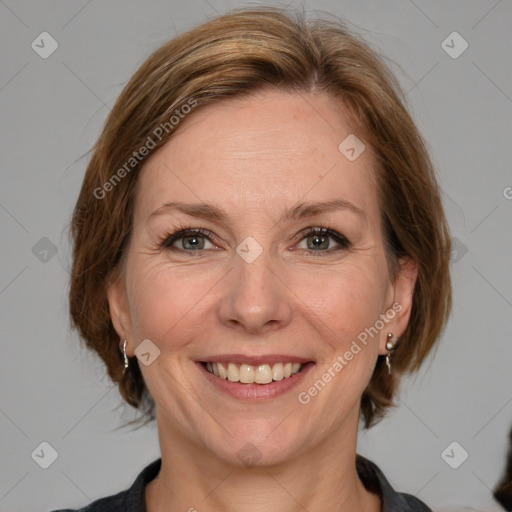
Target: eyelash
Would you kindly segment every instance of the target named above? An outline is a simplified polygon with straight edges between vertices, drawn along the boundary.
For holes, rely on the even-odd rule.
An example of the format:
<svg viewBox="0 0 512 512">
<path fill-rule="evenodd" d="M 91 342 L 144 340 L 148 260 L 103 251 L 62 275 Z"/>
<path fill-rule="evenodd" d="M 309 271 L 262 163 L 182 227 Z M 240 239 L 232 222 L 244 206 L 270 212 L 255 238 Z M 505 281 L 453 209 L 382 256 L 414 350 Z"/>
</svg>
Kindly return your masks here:
<svg viewBox="0 0 512 512">
<path fill-rule="evenodd" d="M 189 225 L 181 225 L 178 230 L 171 233 L 165 233 L 158 243 L 158 247 L 189 254 L 197 257 L 202 250 L 195 251 L 177 248 L 171 246 L 175 241 L 187 236 L 200 235 L 204 237 L 213 244 L 217 238 L 210 232 L 201 228 L 195 228 Z M 316 251 L 302 248 L 315 256 L 323 256 L 331 254 L 336 251 L 349 249 L 352 244 L 345 236 L 331 229 L 319 225 L 319 226 L 305 228 L 294 236 L 301 235 L 300 242 L 312 235 L 328 236 L 334 240 L 340 247 L 332 249 Z"/>
</svg>

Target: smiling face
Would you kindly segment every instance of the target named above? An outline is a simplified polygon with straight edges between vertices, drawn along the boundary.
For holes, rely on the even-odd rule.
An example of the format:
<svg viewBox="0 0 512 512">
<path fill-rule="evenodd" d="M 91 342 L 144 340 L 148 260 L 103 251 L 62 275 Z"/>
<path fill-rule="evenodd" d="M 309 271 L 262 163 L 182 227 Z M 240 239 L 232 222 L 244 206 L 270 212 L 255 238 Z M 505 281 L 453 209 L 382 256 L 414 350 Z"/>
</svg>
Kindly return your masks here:
<svg viewBox="0 0 512 512">
<path fill-rule="evenodd" d="M 109 303 L 114 326 L 121 337 L 128 339 L 128 356 L 146 338 L 159 348 L 161 354 L 148 366 L 139 363 L 148 389 L 156 402 L 161 444 L 174 442 L 200 453 L 203 461 L 210 457 L 241 466 L 245 451 L 261 464 L 279 463 L 342 439 L 355 447 L 360 398 L 371 377 L 378 354 L 385 354 L 386 333 L 399 337 L 408 322 L 415 271 L 403 272 L 395 282 L 390 279 L 384 247 L 374 170 L 369 148 L 351 162 L 337 147 L 352 132 L 340 103 L 327 94 L 296 94 L 269 89 L 252 96 L 219 102 L 200 108 L 183 121 L 173 139 L 151 157 L 141 172 L 135 201 L 133 231 L 120 278 L 109 287 Z M 359 334 L 376 325 L 390 309 L 384 326 L 364 344 L 357 341 Z M 317 381 L 317 392 L 307 392 Z"/>
</svg>

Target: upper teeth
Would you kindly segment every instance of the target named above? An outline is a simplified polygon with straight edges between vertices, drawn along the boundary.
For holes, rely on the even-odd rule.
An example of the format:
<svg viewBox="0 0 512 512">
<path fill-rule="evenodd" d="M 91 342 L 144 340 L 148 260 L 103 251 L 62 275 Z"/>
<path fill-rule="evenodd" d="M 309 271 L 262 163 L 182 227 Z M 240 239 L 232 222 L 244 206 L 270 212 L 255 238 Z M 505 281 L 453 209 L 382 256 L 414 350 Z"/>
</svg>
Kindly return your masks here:
<svg viewBox="0 0 512 512">
<path fill-rule="evenodd" d="M 256 366 L 245 364 L 240 365 L 233 363 L 217 363 L 207 362 L 206 367 L 209 372 L 221 378 L 226 379 L 232 382 L 251 383 L 266 384 L 273 381 L 278 381 L 291 376 L 299 372 L 302 367 L 301 363 L 276 363 L 272 366 L 268 364 L 263 364 Z"/>
</svg>

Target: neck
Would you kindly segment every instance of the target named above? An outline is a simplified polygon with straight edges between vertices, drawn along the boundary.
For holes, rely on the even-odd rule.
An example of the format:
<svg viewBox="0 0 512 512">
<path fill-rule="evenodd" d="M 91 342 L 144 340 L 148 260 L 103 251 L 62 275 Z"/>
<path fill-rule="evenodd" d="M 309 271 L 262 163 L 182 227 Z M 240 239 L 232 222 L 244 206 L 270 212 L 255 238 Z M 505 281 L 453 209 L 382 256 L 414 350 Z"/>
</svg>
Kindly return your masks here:
<svg viewBox="0 0 512 512">
<path fill-rule="evenodd" d="M 159 436 L 162 455 L 162 465 L 158 476 L 146 488 L 146 504 L 147 512 L 201 511 L 222 512 L 276 510 L 283 512 L 295 512 L 300 509 L 314 512 L 328 510 L 358 512 L 378 512 L 382 509 L 379 497 L 366 491 L 358 476 L 355 465 L 357 425 L 349 435 L 345 432 L 286 462 L 270 466 L 246 468 L 227 464 L 184 436 L 162 421 L 158 421 Z"/>
</svg>

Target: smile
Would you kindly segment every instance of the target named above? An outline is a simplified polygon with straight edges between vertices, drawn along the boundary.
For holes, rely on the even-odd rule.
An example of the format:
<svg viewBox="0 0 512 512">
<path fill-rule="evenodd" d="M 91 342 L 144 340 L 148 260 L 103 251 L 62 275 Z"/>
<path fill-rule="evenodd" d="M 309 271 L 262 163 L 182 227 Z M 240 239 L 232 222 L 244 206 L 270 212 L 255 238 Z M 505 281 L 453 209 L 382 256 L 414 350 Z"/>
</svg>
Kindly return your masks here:
<svg viewBox="0 0 512 512">
<path fill-rule="evenodd" d="M 233 355 L 212 356 L 202 361 L 196 361 L 197 366 L 206 379 L 213 387 L 218 392 L 236 399 L 252 402 L 258 402 L 276 398 L 289 392 L 298 385 L 315 366 L 315 362 L 307 359 L 287 355 L 257 356 L 252 357 L 232 354 Z"/>
<path fill-rule="evenodd" d="M 234 383 L 239 382 L 245 384 L 268 384 L 274 381 L 280 381 L 293 375 L 301 371 L 303 365 L 299 363 L 285 362 L 287 363 L 279 362 L 272 364 L 274 365 L 266 364 L 254 365 L 244 364 L 212 362 L 206 362 L 205 366 L 208 372 L 216 376 Z"/>
</svg>

